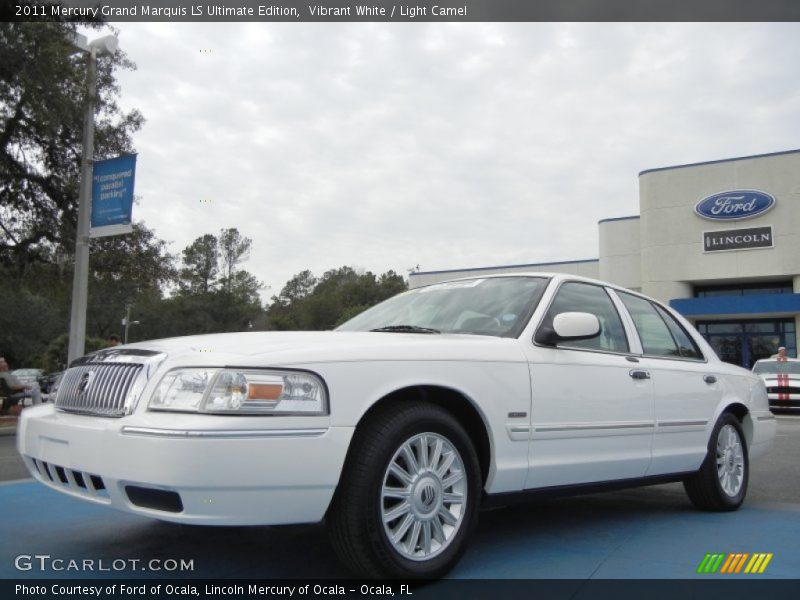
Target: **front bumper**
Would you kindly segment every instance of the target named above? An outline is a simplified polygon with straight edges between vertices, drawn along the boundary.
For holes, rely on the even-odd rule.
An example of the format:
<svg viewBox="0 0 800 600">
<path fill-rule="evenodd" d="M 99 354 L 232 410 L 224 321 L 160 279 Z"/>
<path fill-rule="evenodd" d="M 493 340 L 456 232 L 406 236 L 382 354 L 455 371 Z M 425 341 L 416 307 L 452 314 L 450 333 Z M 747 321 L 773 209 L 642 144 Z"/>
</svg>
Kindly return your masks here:
<svg viewBox="0 0 800 600">
<path fill-rule="evenodd" d="M 276 420 L 266 418 L 214 417 L 203 415 L 145 414 L 119 418 L 88 417 L 56 411 L 51 404 L 23 410 L 18 428 L 18 449 L 34 478 L 63 493 L 130 512 L 175 522 L 215 525 L 267 525 L 321 521 L 335 490 L 353 431 L 353 427 L 330 427 L 325 423 L 293 420 L 290 427 L 276 428 Z M 160 503 L 151 499 L 177 498 L 179 502 Z"/>
</svg>

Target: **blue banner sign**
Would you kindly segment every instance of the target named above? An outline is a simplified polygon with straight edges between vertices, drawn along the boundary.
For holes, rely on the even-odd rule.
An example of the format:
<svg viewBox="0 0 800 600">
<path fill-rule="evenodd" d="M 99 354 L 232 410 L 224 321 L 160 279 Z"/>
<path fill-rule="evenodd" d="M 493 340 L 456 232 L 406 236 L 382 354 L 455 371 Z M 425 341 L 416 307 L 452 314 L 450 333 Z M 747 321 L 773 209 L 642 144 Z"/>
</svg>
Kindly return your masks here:
<svg viewBox="0 0 800 600">
<path fill-rule="evenodd" d="M 732 190 L 711 195 L 699 201 L 695 207 L 696 214 L 706 219 L 727 221 L 750 218 L 763 214 L 772 208 L 776 202 L 775 198 L 766 192 L 755 190 Z"/>
<path fill-rule="evenodd" d="M 132 154 L 95 162 L 93 167 L 91 221 L 91 237 L 97 237 L 130 233 L 132 229 L 132 212 L 136 159 L 136 155 Z"/>
</svg>

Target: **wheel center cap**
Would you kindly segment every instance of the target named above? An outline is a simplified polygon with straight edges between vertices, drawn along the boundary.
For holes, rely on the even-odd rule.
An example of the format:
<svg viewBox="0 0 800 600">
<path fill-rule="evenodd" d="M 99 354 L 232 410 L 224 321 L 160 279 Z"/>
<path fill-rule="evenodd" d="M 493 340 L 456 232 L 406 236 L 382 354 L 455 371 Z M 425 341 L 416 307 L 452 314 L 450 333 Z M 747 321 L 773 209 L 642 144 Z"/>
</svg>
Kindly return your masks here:
<svg viewBox="0 0 800 600">
<path fill-rule="evenodd" d="M 415 482 L 412 494 L 412 506 L 414 511 L 418 517 L 432 517 L 439 509 L 441 502 L 442 492 L 441 484 L 435 477 L 428 475 L 424 475 Z"/>
</svg>

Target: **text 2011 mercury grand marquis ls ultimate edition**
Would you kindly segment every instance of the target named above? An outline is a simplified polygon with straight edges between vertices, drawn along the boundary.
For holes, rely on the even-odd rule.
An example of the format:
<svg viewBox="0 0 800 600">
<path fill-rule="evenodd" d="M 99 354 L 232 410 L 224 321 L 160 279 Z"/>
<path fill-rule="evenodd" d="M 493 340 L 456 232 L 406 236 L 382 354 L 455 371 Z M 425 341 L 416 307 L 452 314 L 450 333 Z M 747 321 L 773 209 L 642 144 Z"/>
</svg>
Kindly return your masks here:
<svg viewBox="0 0 800 600">
<path fill-rule="evenodd" d="M 218 525 L 276 524 L 326 521 L 337 553 L 357 573 L 368 576 L 438 577 L 451 568 L 463 553 L 484 501 L 504 502 L 525 492 L 565 493 L 681 479 L 692 502 L 701 509 L 723 511 L 738 509 L 748 489 L 749 459 L 767 450 L 777 430 L 762 379 L 743 369 L 721 362 L 700 335 L 679 314 L 645 297 L 601 282 L 557 274 L 527 274 L 466 279 L 410 290 L 375 306 L 331 332 L 276 332 L 221 334 L 150 341 L 97 352 L 74 361 L 60 383 L 55 403 L 24 410 L 18 431 L 18 448 L 35 479 L 71 495 L 150 517 L 183 523 Z"/>
</svg>

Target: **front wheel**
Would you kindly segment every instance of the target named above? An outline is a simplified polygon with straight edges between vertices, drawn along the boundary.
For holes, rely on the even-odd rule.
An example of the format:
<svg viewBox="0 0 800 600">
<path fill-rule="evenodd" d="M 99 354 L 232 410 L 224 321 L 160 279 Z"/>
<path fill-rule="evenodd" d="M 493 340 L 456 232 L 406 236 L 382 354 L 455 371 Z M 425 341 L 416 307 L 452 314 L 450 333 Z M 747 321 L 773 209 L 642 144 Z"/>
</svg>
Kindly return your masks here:
<svg viewBox="0 0 800 600">
<path fill-rule="evenodd" d="M 328 521 L 332 542 L 341 559 L 360 575 L 374 577 L 439 578 L 454 566 L 465 550 L 466 542 L 476 523 L 481 484 L 481 479 L 476 452 L 464 428 L 450 413 L 435 405 L 405 402 L 400 405 L 382 409 L 360 426 L 354 438 L 340 483 L 328 514 Z"/>
<path fill-rule="evenodd" d="M 695 506 L 703 510 L 716 511 L 730 511 L 738 509 L 745 497 L 749 479 L 749 463 L 746 443 L 740 421 L 731 413 L 724 413 L 717 422 L 712 432 L 707 455 L 699 471 L 684 481 L 684 487 L 690 499 Z"/>
</svg>

